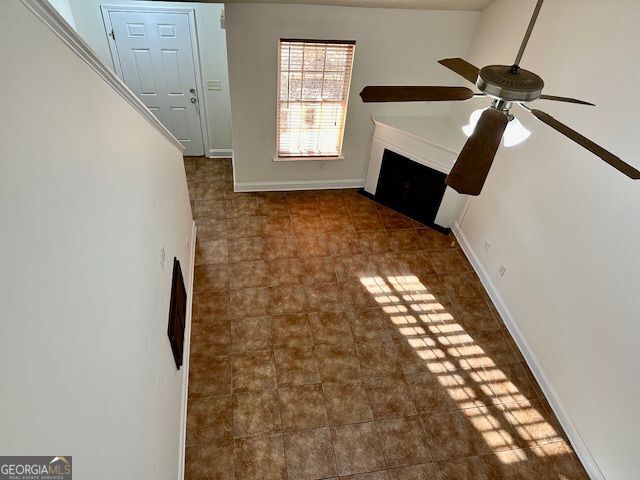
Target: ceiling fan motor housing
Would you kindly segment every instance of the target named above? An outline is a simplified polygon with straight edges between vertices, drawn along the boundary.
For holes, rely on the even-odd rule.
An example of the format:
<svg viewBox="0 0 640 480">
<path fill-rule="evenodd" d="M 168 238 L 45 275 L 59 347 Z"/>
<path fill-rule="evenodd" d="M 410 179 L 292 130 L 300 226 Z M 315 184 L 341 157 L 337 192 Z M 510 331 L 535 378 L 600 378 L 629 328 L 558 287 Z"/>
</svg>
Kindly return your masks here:
<svg viewBox="0 0 640 480">
<path fill-rule="evenodd" d="M 490 65 L 482 68 L 479 72 L 476 85 L 482 92 L 491 97 L 508 102 L 529 102 L 539 98 L 544 87 L 544 81 L 535 73 L 519 68 L 514 69 L 510 66 L 500 65 Z"/>
</svg>

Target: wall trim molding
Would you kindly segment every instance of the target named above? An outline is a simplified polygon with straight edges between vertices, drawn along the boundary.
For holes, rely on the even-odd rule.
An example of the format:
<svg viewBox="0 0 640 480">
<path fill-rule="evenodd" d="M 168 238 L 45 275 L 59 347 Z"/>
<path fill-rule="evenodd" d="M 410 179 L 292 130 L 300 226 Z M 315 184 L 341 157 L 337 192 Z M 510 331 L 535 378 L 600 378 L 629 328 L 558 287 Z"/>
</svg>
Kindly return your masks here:
<svg viewBox="0 0 640 480">
<path fill-rule="evenodd" d="M 233 158 L 233 149 L 215 149 L 211 148 L 206 156 L 209 158 Z"/>
<path fill-rule="evenodd" d="M 186 437 L 187 419 L 188 391 L 188 386 L 190 359 L 190 339 L 192 319 L 194 283 L 195 259 L 197 231 L 196 223 L 193 221 L 190 243 L 189 262 L 189 273 L 187 302 L 186 321 L 184 339 L 185 343 L 183 351 L 182 382 L 180 421 L 181 421 L 179 447 L 179 479 L 184 480 L 185 470 Z"/>
<path fill-rule="evenodd" d="M 88 45 L 47 0 L 19 0 L 23 5 L 35 16 L 47 26 L 56 36 L 105 81 L 108 85 L 136 110 L 162 135 L 183 153 L 184 147 L 138 98 L 116 75 L 112 70 L 103 63 Z"/>
<path fill-rule="evenodd" d="M 459 220 L 453 224 L 452 230 L 461 248 L 470 262 L 491 299 L 528 365 L 559 421 L 583 466 L 592 480 L 606 480 L 581 436 L 566 413 L 555 390 L 546 376 L 539 362 L 520 327 L 472 247 L 461 227 Z"/>
<path fill-rule="evenodd" d="M 327 180 L 299 181 L 265 182 L 236 182 L 234 176 L 234 192 L 241 192 L 281 191 L 300 190 L 340 189 L 361 188 L 364 186 L 364 179 Z"/>
</svg>

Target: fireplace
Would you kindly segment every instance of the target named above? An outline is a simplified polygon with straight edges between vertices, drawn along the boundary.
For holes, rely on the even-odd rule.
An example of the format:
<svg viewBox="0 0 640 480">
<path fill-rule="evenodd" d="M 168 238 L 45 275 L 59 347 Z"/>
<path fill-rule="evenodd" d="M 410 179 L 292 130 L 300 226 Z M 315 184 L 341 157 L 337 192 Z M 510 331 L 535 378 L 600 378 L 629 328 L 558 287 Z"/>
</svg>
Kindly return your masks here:
<svg viewBox="0 0 640 480">
<path fill-rule="evenodd" d="M 432 117 L 378 116 L 374 118 L 375 128 L 372 143 L 371 153 L 363 193 L 376 201 L 402 213 L 422 223 L 447 233 L 458 219 L 466 203 L 468 196 L 459 194 L 445 184 L 445 180 L 466 140 L 460 128 L 448 118 Z"/>
<path fill-rule="evenodd" d="M 442 229 L 434 223 L 446 189 L 445 174 L 427 166 L 420 164 L 389 150 L 385 148 L 375 196 L 376 201 L 409 217 L 423 224 Z"/>
</svg>

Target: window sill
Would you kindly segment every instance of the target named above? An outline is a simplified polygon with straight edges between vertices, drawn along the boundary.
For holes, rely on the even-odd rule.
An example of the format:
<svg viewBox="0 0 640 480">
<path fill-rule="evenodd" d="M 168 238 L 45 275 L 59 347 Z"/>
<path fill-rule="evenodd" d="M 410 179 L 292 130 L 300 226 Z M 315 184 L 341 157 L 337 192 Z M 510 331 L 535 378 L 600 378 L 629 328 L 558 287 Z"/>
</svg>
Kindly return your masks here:
<svg viewBox="0 0 640 480">
<path fill-rule="evenodd" d="M 286 162 L 309 161 L 339 161 L 344 160 L 344 156 L 313 156 L 291 157 L 280 157 L 276 155 L 271 159 L 275 162 Z"/>
</svg>

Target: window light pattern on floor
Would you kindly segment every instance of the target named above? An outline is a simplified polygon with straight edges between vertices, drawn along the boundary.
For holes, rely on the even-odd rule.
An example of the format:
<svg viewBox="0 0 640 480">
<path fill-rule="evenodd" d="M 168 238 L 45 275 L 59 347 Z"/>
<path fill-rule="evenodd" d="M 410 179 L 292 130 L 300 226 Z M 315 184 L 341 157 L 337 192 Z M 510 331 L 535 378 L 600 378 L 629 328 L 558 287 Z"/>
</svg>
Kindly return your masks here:
<svg viewBox="0 0 640 480">
<path fill-rule="evenodd" d="M 500 369 L 486 352 L 478 345 L 442 303 L 413 275 L 363 277 L 360 282 L 373 297 L 419 359 L 429 371 L 437 376 L 440 383 L 461 410 L 470 423 L 480 434 L 487 447 L 487 451 L 495 452 L 561 441 L 562 437 L 557 431 L 529 401 Z M 516 454 L 502 457 L 508 463 L 518 461 L 520 457 Z"/>
</svg>

